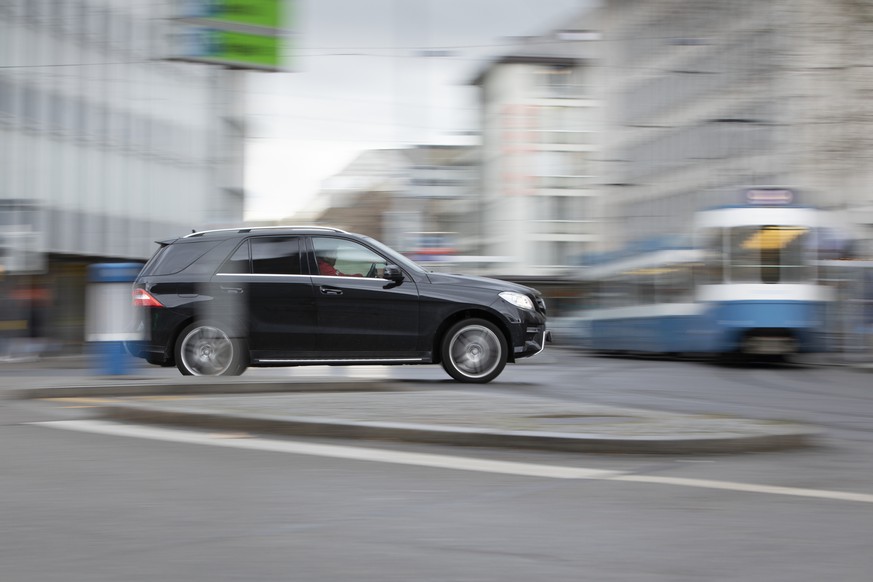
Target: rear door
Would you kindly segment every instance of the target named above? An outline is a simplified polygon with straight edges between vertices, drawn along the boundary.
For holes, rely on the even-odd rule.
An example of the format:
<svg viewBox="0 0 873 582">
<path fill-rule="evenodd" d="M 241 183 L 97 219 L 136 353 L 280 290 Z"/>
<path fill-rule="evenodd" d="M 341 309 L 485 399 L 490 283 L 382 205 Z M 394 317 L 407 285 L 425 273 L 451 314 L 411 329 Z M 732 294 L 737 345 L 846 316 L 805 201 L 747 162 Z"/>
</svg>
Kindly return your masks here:
<svg viewBox="0 0 873 582">
<path fill-rule="evenodd" d="M 249 347 L 254 359 L 286 359 L 304 356 L 315 351 L 316 315 L 312 283 L 302 252 L 303 238 L 296 236 L 263 236 L 246 238 L 219 270 L 213 279 L 217 288 L 216 293 L 222 295 L 224 309 L 241 311 L 236 317 L 247 322 Z"/>
</svg>

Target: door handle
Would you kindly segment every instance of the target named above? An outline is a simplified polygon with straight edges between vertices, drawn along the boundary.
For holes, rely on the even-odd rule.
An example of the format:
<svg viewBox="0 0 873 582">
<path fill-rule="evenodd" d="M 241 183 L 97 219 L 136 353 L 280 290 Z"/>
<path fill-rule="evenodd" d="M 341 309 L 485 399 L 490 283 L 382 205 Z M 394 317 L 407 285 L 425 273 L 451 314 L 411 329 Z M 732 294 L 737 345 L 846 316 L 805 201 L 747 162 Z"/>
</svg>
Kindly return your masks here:
<svg viewBox="0 0 873 582">
<path fill-rule="evenodd" d="M 243 293 L 243 289 L 238 287 L 231 287 L 221 286 L 221 289 L 227 293 L 232 294 L 241 294 Z"/>
<path fill-rule="evenodd" d="M 339 289 L 329 287 L 325 287 L 323 285 L 320 289 L 321 293 L 327 295 L 342 295 L 343 291 Z"/>
</svg>

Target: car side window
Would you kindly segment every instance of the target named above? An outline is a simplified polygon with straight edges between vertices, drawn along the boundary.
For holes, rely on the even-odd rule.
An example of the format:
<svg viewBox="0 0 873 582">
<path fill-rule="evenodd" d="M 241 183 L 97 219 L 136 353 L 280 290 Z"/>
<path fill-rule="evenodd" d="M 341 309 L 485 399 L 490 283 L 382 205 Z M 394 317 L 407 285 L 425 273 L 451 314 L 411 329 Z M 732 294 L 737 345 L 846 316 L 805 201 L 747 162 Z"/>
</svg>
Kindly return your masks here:
<svg viewBox="0 0 873 582">
<path fill-rule="evenodd" d="M 326 237 L 312 237 L 319 274 L 326 276 L 344 276 L 378 278 L 382 276 L 386 262 L 384 258 L 362 245 L 348 240 Z"/>
<path fill-rule="evenodd" d="M 295 275 L 303 274 L 301 268 L 299 237 L 255 237 L 250 239 L 251 248 L 252 272 L 256 274 Z"/>
<path fill-rule="evenodd" d="M 224 263 L 217 272 L 227 274 L 247 274 L 251 273 L 251 269 L 249 247 L 249 241 L 245 240 L 229 258 Z"/>
<path fill-rule="evenodd" d="M 181 242 L 163 247 L 149 263 L 142 272 L 157 276 L 175 274 L 180 272 L 187 268 L 210 250 L 218 245 L 221 241 L 198 241 L 194 242 Z"/>
</svg>

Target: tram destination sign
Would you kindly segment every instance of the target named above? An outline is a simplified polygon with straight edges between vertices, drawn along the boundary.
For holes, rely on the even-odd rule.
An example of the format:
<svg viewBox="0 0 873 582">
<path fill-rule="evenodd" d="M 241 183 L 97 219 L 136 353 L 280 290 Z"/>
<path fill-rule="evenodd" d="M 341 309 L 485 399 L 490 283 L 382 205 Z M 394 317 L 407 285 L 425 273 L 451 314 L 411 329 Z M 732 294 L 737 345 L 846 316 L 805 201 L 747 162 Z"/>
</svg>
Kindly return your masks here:
<svg viewBox="0 0 873 582">
<path fill-rule="evenodd" d="M 789 205 L 795 201 L 795 194 L 792 190 L 784 188 L 755 188 L 746 190 L 745 195 L 747 204 L 772 206 Z"/>
</svg>

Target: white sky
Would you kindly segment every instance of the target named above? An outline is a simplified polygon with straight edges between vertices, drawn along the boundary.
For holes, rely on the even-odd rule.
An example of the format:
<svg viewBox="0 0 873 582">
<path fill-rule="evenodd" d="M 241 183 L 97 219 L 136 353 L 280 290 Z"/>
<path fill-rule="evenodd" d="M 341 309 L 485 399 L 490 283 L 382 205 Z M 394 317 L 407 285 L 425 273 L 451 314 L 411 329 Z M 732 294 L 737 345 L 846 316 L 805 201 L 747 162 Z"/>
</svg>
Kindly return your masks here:
<svg viewBox="0 0 873 582">
<path fill-rule="evenodd" d="M 291 0 L 291 29 L 294 34 L 289 52 L 290 73 L 248 73 L 247 109 L 249 116 L 246 185 L 247 189 L 246 220 L 281 219 L 312 207 L 312 199 L 322 181 L 343 168 L 361 150 L 423 143 L 455 144 L 472 143 L 468 133 L 477 129 L 477 90 L 467 84 L 488 58 L 500 54 L 513 44 L 507 37 L 540 34 L 560 25 L 561 21 L 592 4 L 591 0 Z M 427 48 L 446 50 L 436 56 L 421 56 Z"/>
</svg>

